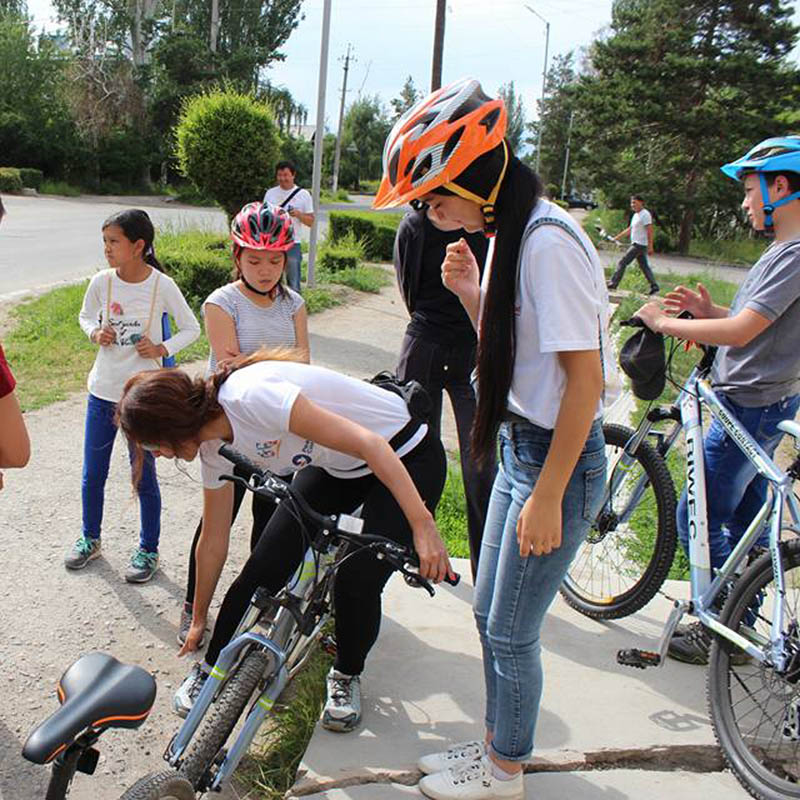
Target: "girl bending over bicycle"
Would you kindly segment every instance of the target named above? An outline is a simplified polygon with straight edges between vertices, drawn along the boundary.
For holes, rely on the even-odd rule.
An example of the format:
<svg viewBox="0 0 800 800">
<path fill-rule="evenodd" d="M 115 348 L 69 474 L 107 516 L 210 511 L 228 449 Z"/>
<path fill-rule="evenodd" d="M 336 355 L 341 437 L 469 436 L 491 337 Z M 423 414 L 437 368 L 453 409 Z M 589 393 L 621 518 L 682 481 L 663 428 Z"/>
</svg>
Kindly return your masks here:
<svg viewBox="0 0 800 800">
<path fill-rule="evenodd" d="M 205 380 L 192 378 L 177 370 L 139 373 L 128 381 L 118 408 L 119 425 L 140 451 L 187 460 L 200 456 L 204 489 L 202 532 L 196 550 L 197 573 L 192 622 L 180 654 L 195 650 L 205 629 L 209 605 L 227 555 L 234 487 L 219 480 L 231 467 L 217 452 L 224 441 L 257 464 L 281 475 L 296 473 L 292 485 L 320 514 L 351 513 L 363 504 L 364 525 L 418 551 L 421 576 L 438 582 L 451 572 L 448 555 L 432 516 L 444 485 L 446 465 L 443 447 L 422 422 L 412 418 L 402 397 L 375 385 L 322 368 L 287 360 L 296 354 L 261 351 Z M 323 724 L 331 730 L 349 731 L 360 722 L 360 675 L 380 627 L 382 590 L 393 568 L 377 560 L 372 553 L 361 552 L 348 559 L 338 572 L 334 593 L 337 657 L 329 676 Z M 225 595 L 204 662 L 196 665 L 175 696 L 175 708 L 182 716 L 188 713 L 216 659 L 233 634 L 256 588 L 262 586 L 277 594 L 303 560 L 305 545 L 300 526 L 291 509 L 282 505 L 275 511 L 239 576 Z"/>
<path fill-rule="evenodd" d="M 636 313 L 650 329 L 668 335 L 719 347 L 710 378 L 714 388 L 730 414 L 738 420 L 771 458 L 783 434 L 777 429 L 778 422 L 794 419 L 800 405 L 800 354 L 797 333 L 800 328 L 800 136 L 768 138 L 738 160 L 721 167 L 725 174 L 744 183 L 743 206 L 754 229 L 774 234 L 774 240 L 744 279 L 730 309 L 715 304 L 701 283 L 696 292 L 681 286 L 665 296 L 666 311 L 656 302 L 648 303 Z M 712 569 L 721 567 L 766 499 L 767 481 L 756 473 L 755 465 L 729 437 L 715 417 L 704 440 L 709 542 Z M 668 652 L 671 657 L 688 663 L 707 664 L 711 641 L 709 632 L 698 621 L 674 634 Z M 677 510 L 678 535 L 688 553 L 687 490 L 683 491 Z M 690 311 L 694 319 L 675 319 L 665 312 Z M 767 546 L 769 533 L 766 526 L 758 544 Z"/>
</svg>

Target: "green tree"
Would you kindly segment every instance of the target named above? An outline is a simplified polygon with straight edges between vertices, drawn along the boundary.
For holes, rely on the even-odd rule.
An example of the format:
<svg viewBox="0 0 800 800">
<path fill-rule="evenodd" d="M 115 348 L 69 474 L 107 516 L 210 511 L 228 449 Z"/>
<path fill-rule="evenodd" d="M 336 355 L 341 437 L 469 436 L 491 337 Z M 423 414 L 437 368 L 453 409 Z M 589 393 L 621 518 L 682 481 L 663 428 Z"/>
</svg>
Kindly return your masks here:
<svg viewBox="0 0 800 800">
<path fill-rule="evenodd" d="M 516 92 L 514 82 L 510 81 L 499 88 L 498 95 L 504 100 L 508 116 L 506 138 L 514 151 L 518 153 L 523 143 L 526 124 L 524 107 L 522 99 Z"/>
<path fill-rule="evenodd" d="M 392 122 L 394 122 L 416 103 L 422 96 L 415 86 L 412 76 L 409 74 L 398 96 L 390 101 L 393 111 L 393 117 Z"/>
<path fill-rule="evenodd" d="M 610 33 L 591 46 L 591 72 L 581 77 L 579 92 L 582 134 L 591 147 L 580 155 L 607 196 L 622 208 L 630 191 L 643 192 L 684 253 L 699 221 L 706 232 L 729 228 L 738 199 L 738 188 L 719 174 L 719 165 L 739 155 L 759 139 L 786 131 L 787 123 L 781 120 L 785 99 L 798 84 L 799 72 L 788 58 L 797 40 L 798 28 L 791 23 L 792 5 L 782 0 L 618 0 L 614 3 Z"/>
<path fill-rule="evenodd" d="M 280 149 L 279 133 L 271 109 L 267 104 L 256 101 L 253 97 L 230 90 L 219 90 L 188 98 L 184 102 L 176 129 L 177 155 L 181 171 L 203 193 L 214 198 L 231 219 L 245 203 L 260 199 L 266 186 L 271 179 Z"/>
<path fill-rule="evenodd" d="M 392 125 L 388 118 L 378 96 L 359 99 L 349 107 L 343 120 L 340 174 L 340 185 L 360 189 L 360 180 L 373 180 L 381 177 L 383 145 Z"/>
</svg>

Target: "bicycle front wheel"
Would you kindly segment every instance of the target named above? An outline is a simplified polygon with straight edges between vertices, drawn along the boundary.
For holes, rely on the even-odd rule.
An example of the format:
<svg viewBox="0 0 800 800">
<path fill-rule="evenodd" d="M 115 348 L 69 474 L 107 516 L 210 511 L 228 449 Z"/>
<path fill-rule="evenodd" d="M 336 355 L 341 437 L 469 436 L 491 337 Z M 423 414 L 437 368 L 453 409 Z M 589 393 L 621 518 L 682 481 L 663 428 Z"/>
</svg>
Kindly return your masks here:
<svg viewBox="0 0 800 800">
<path fill-rule="evenodd" d="M 195 794 L 193 787 L 186 779 L 179 777 L 173 770 L 163 770 L 165 771 L 151 773 L 140 779 L 123 794 L 120 800 L 194 800 Z"/>
<path fill-rule="evenodd" d="M 249 703 L 260 681 L 266 675 L 271 658 L 264 651 L 252 650 L 242 660 L 235 672 L 226 682 L 216 701 L 212 704 L 185 753 L 178 774 L 188 780 L 197 791 L 205 788 L 204 777 L 214 763 L 218 755 Z"/>
<path fill-rule="evenodd" d="M 711 649 L 707 681 L 709 708 L 714 731 L 726 761 L 740 782 L 751 795 L 762 800 L 786 800 L 800 797 L 800 613 L 800 541 L 795 540 L 780 545 L 785 592 L 782 599 L 776 591 L 770 554 L 761 557 L 747 570 L 734 587 L 721 615 L 723 624 L 762 646 L 769 653 L 772 616 L 777 603 L 783 606 L 782 632 L 788 659 L 786 669 L 779 673 L 771 664 L 769 656 L 763 663 L 747 658 L 744 652 L 717 636 Z"/>
<path fill-rule="evenodd" d="M 560 591 L 568 604 L 588 617 L 606 619 L 622 618 L 636 612 L 650 601 L 662 586 L 674 559 L 677 537 L 675 516 L 676 494 L 673 481 L 664 460 L 652 446 L 644 441 L 639 445 L 632 465 L 624 470 L 619 463 L 626 445 L 635 433 L 631 428 L 615 424 L 604 424 L 603 429 L 606 442 L 609 481 L 614 480 L 614 486 L 598 515 L 586 540 L 574 558 Z"/>
</svg>

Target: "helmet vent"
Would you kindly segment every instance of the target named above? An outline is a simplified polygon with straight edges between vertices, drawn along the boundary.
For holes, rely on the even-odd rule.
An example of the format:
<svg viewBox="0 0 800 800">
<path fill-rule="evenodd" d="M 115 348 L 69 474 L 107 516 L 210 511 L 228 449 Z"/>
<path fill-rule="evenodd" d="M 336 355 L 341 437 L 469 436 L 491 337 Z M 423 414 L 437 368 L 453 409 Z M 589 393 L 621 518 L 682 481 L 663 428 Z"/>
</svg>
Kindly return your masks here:
<svg viewBox="0 0 800 800">
<path fill-rule="evenodd" d="M 393 185 L 397 183 L 397 177 L 400 155 L 400 150 L 396 149 L 389 162 L 388 169 L 389 180 Z"/>
<path fill-rule="evenodd" d="M 479 124 L 484 126 L 486 128 L 487 134 L 493 130 L 499 119 L 501 111 L 499 108 L 495 108 L 482 118 Z"/>
<path fill-rule="evenodd" d="M 458 105 L 450 115 L 448 119 L 448 123 L 452 123 L 464 117 L 475 110 L 478 106 L 474 97 L 467 97 L 462 103 Z"/>
<path fill-rule="evenodd" d="M 433 162 L 431 155 L 429 153 L 415 168 L 411 177 L 411 182 L 413 184 L 420 180 L 425 174 L 429 172 L 432 166 Z"/>
<path fill-rule="evenodd" d="M 461 126 L 448 138 L 444 146 L 441 157 L 443 162 L 446 162 L 449 157 L 458 144 L 464 132 L 465 127 Z"/>
</svg>

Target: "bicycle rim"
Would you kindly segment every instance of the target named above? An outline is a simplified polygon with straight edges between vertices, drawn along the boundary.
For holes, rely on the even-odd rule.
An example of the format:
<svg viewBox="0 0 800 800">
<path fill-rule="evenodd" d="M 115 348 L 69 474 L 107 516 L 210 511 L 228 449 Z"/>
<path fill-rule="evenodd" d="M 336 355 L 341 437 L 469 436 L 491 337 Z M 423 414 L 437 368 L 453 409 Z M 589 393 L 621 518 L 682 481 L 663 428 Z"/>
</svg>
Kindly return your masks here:
<svg viewBox="0 0 800 800">
<path fill-rule="evenodd" d="M 784 800 L 800 797 L 800 543 L 796 540 L 781 546 L 786 593 L 782 600 L 776 592 L 771 561 L 768 555 L 755 562 L 738 581 L 723 611 L 721 621 L 754 641 L 758 637 L 769 642 L 772 613 L 777 602 L 782 602 L 784 611 L 783 629 L 790 658 L 789 668 L 781 675 L 767 662 L 750 661 L 744 664 L 735 663 L 741 651 L 718 637 L 712 645 L 707 681 L 707 690 L 711 720 L 725 759 L 740 782 L 752 796 L 764 800 Z"/>
<path fill-rule="evenodd" d="M 677 538 L 675 518 L 676 499 L 674 485 L 663 458 L 645 441 L 639 446 L 634 463 L 625 473 L 615 469 L 634 430 L 624 426 L 607 424 L 604 428 L 609 479 L 614 475 L 623 477 L 614 493 L 599 514 L 586 540 L 576 555 L 562 585 L 561 592 L 569 605 L 589 617 L 611 619 L 630 615 L 644 606 L 655 596 L 669 572 L 674 556 Z M 621 520 L 631 503 L 635 488 L 643 476 L 648 485 L 627 519 Z"/>
</svg>

